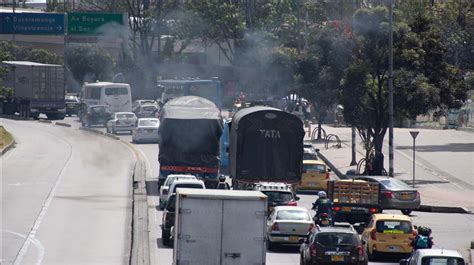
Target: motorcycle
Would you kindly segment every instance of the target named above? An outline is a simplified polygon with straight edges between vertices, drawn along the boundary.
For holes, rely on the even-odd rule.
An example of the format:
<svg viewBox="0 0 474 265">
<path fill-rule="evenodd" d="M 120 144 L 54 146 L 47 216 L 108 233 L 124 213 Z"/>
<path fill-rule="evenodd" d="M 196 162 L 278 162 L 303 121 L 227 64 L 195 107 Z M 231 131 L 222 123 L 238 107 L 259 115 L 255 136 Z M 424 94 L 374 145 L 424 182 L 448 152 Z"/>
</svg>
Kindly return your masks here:
<svg viewBox="0 0 474 265">
<path fill-rule="evenodd" d="M 327 213 L 320 213 L 318 216 L 317 214 L 313 217 L 314 223 L 320 226 L 329 226 L 333 225 L 333 221 L 331 216 Z"/>
<path fill-rule="evenodd" d="M 413 237 L 409 239 L 411 240 L 410 245 L 414 251 L 418 249 L 431 249 L 434 243 L 433 238 L 431 235 L 432 232 L 430 228 L 422 226 L 418 227 L 415 226 L 416 232 Z"/>
</svg>

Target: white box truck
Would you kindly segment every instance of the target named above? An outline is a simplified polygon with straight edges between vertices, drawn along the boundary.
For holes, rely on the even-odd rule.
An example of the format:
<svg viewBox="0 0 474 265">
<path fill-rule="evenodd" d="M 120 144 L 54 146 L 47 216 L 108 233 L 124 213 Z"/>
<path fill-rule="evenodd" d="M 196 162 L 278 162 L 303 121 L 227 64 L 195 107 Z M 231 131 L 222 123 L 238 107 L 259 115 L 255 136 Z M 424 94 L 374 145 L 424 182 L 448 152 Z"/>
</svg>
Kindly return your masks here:
<svg viewBox="0 0 474 265">
<path fill-rule="evenodd" d="M 265 239 L 267 197 L 262 193 L 257 191 L 178 189 L 177 194 L 174 236 L 173 265 L 264 265 L 266 258 L 266 237 Z"/>
</svg>

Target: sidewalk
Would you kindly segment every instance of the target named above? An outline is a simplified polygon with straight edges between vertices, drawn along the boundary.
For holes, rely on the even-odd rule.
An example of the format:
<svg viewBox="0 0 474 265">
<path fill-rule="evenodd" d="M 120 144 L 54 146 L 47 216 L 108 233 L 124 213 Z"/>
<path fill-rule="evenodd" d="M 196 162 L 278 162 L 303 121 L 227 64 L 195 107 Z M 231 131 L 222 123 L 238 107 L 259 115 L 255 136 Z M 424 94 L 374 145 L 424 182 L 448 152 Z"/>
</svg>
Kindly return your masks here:
<svg viewBox="0 0 474 265">
<path fill-rule="evenodd" d="M 433 161 L 416 156 L 416 175 L 415 186 L 420 193 L 422 201 L 422 205 L 447 207 L 451 206 L 462 207 L 474 213 L 474 198 L 473 193 L 474 187 L 472 179 L 474 175 L 473 169 L 474 155 L 474 150 L 467 151 L 461 150 L 463 153 L 458 152 L 457 156 L 469 157 L 463 162 L 467 164 L 463 171 L 447 168 L 440 169 L 443 165 L 438 165 Z M 355 169 L 355 166 L 350 166 L 351 158 L 351 147 L 350 128 L 338 128 L 323 126 L 328 134 L 334 134 L 338 135 L 342 143 L 341 148 L 337 148 L 334 142 L 329 144 L 329 148 L 325 149 L 324 141 L 313 142 L 314 147 L 320 149 L 320 153 L 332 163 L 336 170 L 343 174 L 351 169 Z M 411 185 L 412 182 L 412 155 L 411 150 L 405 150 L 407 146 L 398 146 L 395 141 L 394 162 L 395 177 L 404 181 Z M 448 151 L 435 149 L 426 154 L 424 158 L 436 155 L 449 155 L 453 156 L 453 152 L 457 152 L 449 149 Z M 364 157 L 365 152 L 363 148 L 358 135 L 356 135 L 356 141 L 357 161 Z M 384 150 L 385 160 L 384 164 L 388 172 L 388 151 Z M 438 147 L 438 145 L 432 145 L 432 142 L 438 142 L 435 135 L 430 143 L 424 147 Z M 466 178 L 458 177 L 465 171 L 471 175 Z M 456 161 L 446 161 L 447 164 L 455 164 Z M 467 150 L 471 149 L 471 145 L 467 145 Z M 309 140 L 308 133 L 304 140 Z M 451 146 L 459 143 L 449 143 Z M 313 125 L 312 130 L 317 126 Z M 453 171 L 458 175 L 453 175 Z"/>
</svg>

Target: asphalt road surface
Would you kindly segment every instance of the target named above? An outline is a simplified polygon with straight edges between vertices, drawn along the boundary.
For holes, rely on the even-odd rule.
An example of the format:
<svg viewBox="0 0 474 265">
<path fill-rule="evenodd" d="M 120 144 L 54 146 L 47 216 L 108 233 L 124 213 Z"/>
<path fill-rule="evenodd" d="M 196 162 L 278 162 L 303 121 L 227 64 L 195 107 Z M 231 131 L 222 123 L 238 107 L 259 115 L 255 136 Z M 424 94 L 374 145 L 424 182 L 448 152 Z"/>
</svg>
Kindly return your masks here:
<svg viewBox="0 0 474 265">
<path fill-rule="evenodd" d="M 16 147 L 7 152 L 2 158 L 2 191 L 1 202 L 2 208 L 1 239 L 2 249 L 0 264 L 128 264 L 130 248 L 131 200 L 131 168 L 135 158 L 129 148 L 115 140 L 98 136 L 72 128 L 63 127 L 31 121 L 17 121 L 1 119 L 2 125 L 13 134 L 17 143 Z"/>
<path fill-rule="evenodd" d="M 436 247 L 460 250 L 466 259 L 469 259 L 467 250 L 469 243 L 474 237 L 474 216 L 465 214 L 449 214 L 431 213 L 413 212 L 412 216 L 414 224 L 419 225 L 429 225 L 432 229 Z M 162 213 L 158 208 L 158 200 L 157 187 L 156 183 L 158 174 L 158 148 L 157 144 L 137 144 L 134 145 L 146 160 L 148 170 L 147 177 L 147 183 L 149 210 L 150 240 L 150 252 L 152 264 L 165 265 L 171 264 L 172 260 L 172 248 L 163 246 L 161 242 L 161 232 L 160 228 Z M 272 265 L 295 264 L 299 264 L 299 252 L 298 247 L 281 247 L 275 251 L 267 253 L 267 264 Z M 301 199 L 298 205 L 310 208 L 312 203 L 315 199 L 315 195 L 299 195 Z M 370 262 L 370 264 L 398 264 L 400 257 L 393 257 L 375 262 Z M 81 125 L 73 118 L 67 118 L 65 121 L 71 124 L 76 128 Z M 128 134 L 120 134 L 119 137 L 124 140 L 131 142 L 131 136 Z M 388 213 L 401 213 L 397 211 L 384 211 Z M 105 131 L 105 129 L 98 127 L 97 129 Z"/>
</svg>

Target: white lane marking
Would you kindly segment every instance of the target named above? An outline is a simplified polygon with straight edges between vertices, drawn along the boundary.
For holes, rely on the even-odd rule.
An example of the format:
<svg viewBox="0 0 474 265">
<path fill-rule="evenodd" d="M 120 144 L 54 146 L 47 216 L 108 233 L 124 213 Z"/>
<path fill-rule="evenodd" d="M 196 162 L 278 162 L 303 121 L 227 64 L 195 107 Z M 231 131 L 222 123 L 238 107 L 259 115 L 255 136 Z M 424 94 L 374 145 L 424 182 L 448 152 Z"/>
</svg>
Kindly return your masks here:
<svg viewBox="0 0 474 265">
<path fill-rule="evenodd" d="M 38 240 L 34 238 L 43 220 L 46 215 L 50 205 L 62 180 L 64 176 L 65 169 L 71 158 L 73 150 L 72 145 L 61 137 L 49 132 L 64 142 L 69 146 L 69 153 L 67 158 L 61 169 L 57 178 L 55 184 L 51 190 L 40 212 L 40 213 L 35 221 L 33 226 L 28 235 L 14 261 L 14 265 L 20 265 L 22 261 L 28 250 L 30 243 L 34 244 Z M 41 264 L 42 258 L 37 265 Z M 44 249 L 43 251 L 43 257 L 44 255 Z"/>
<path fill-rule="evenodd" d="M 8 186 L 32 186 L 40 184 L 48 184 L 48 182 L 24 182 L 22 183 L 18 182 L 16 183 L 9 183 Z"/>
<path fill-rule="evenodd" d="M 44 257 L 45 250 L 43 246 L 39 240 L 33 237 L 32 242 L 38 250 L 38 256 L 37 260 L 35 264 L 39 265 L 41 264 Z M 4 231 L 11 234 L 15 235 L 24 239 L 26 238 L 26 235 L 25 235 L 15 232 L 8 230 L 2 230 Z"/>
</svg>

